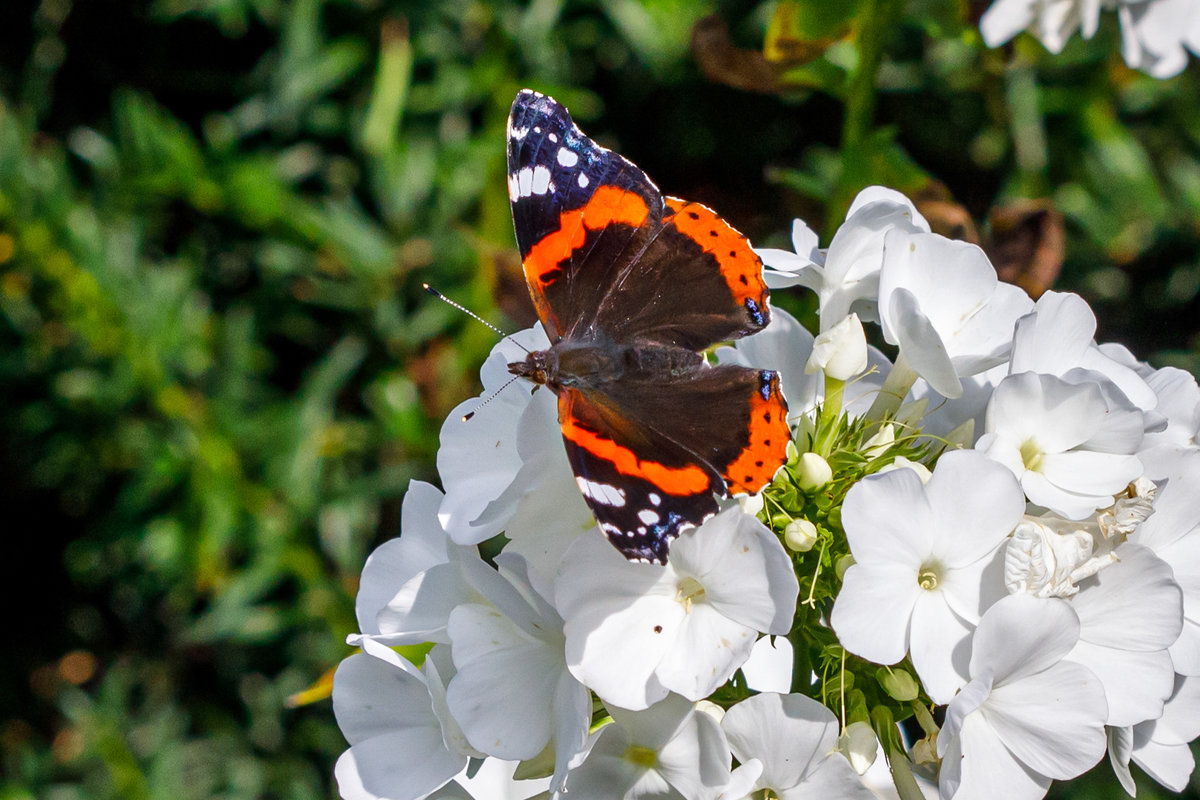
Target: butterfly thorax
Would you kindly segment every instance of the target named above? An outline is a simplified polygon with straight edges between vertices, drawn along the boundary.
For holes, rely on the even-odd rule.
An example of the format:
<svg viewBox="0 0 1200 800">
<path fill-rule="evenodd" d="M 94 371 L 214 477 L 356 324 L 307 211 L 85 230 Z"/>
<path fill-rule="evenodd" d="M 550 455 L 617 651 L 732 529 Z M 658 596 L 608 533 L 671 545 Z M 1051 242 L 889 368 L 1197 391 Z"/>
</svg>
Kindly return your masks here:
<svg viewBox="0 0 1200 800">
<path fill-rule="evenodd" d="M 507 364 L 510 373 L 523 377 L 537 384 L 544 384 L 557 392 L 563 386 L 595 386 L 614 381 L 667 375 L 678 376 L 695 369 L 703 363 L 703 356 L 684 348 L 654 344 L 621 344 L 609 341 L 580 341 L 561 339 L 548 349 L 529 353 L 524 361 Z"/>
</svg>

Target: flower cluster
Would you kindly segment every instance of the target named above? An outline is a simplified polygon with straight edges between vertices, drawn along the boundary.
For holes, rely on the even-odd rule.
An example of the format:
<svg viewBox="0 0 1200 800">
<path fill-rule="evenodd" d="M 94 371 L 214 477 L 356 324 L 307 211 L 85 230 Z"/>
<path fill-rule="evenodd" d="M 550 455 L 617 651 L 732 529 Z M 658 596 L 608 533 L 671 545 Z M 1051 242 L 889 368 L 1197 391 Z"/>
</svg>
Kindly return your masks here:
<svg viewBox="0 0 1200 800">
<path fill-rule="evenodd" d="M 603 538 L 580 495 L 562 448 L 553 393 L 510 388 L 482 407 L 475 398 L 453 412 L 442 429 L 438 464 L 443 490 L 415 482 L 405 498 L 401 533 L 367 560 L 357 601 L 359 652 L 344 661 L 334 679 L 334 711 L 351 746 L 336 765 L 339 788 L 346 799 L 467 797 L 479 760 L 517 762 L 505 775 L 511 797 L 632 798 L 873 797 L 862 776 L 882 752 L 899 795 L 914 799 L 930 781 L 943 798 L 1040 798 L 1053 780 L 1071 779 L 1108 756 L 1119 781 L 1132 793 L 1131 761 L 1162 785 L 1181 790 L 1194 767 L 1187 743 L 1200 734 L 1200 509 L 1200 386 L 1180 369 L 1151 369 L 1118 345 L 1095 344 L 1095 317 L 1079 296 L 1049 292 L 1036 301 L 1001 281 L 981 249 L 934 234 L 912 204 L 897 192 L 873 186 L 858 197 L 826 250 L 802 221 L 793 228 L 795 251 L 760 250 L 772 288 L 804 286 L 817 294 L 821 322 L 816 337 L 779 308 L 767 330 L 712 353 L 712 359 L 780 370 L 795 444 L 787 464 L 759 496 L 731 499 L 719 514 L 673 541 L 666 566 L 628 562 Z M 499 343 L 481 371 L 485 396 L 500 386 L 522 350 L 548 344 L 538 328 Z M 867 345 L 864 323 L 874 326 L 893 357 Z"/>
<path fill-rule="evenodd" d="M 997 47 L 1026 29 L 1037 37 L 1048 50 L 1059 54 L 1074 31 L 1080 31 L 1088 40 L 1098 31 L 1102 8 L 1115 8 L 1120 22 L 1122 55 L 1129 66 L 1142 70 L 1157 78 L 1168 78 L 1179 74 L 1187 65 L 1189 52 L 1200 53 L 1200 4 L 1195 0 L 1029 0 L 995 0 L 980 20 L 981 33 L 988 46 Z"/>
</svg>

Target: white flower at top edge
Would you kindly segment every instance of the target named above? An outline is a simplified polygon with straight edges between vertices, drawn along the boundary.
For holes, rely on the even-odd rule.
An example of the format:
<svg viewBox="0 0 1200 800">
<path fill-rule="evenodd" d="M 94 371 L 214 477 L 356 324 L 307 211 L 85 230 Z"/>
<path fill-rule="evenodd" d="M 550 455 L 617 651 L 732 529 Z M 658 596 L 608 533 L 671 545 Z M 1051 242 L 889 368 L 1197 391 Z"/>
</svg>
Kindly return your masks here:
<svg viewBox="0 0 1200 800">
<path fill-rule="evenodd" d="M 964 642 L 986 605 L 1004 592 L 998 574 L 985 576 L 988 566 L 998 566 L 997 552 L 1024 512 L 1024 496 L 1008 471 L 972 451 L 955 451 L 941 457 L 927 485 L 914 471 L 903 469 L 865 478 L 849 490 L 841 515 L 855 563 L 847 570 L 829 620 L 841 644 L 850 652 L 880 664 L 895 664 L 908 653 L 927 693 L 936 703 L 945 703 L 966 680 Z"/>
<path fill-rule="evenodd" d="M 1008 359 L 1016 320 L 1033 309 L 1033 302 L 1019 287 L 999 282 L 994 268 L 980 247 L 933 234 L 893 229 L 886 234 L 884 256 L 879 279 L 879 314 L 885 339 L 901 349 L 897 361 L 905 364 L 945 398 L 959 398 L 962 394 L 961 378 L 978 374 Z"/>
<path fill-rule="evenodd" d="M 949 703 L 937 745 L 942 762 L 938 787 L 943 800 L 993 797 L 998 789 L 1010 800 L 1036 800 L 1044 795 L 1053 779 L 1069 779 L 1083 773 L 1102 758 L 1106 744 L 1104 720 L 1108 712 L 1100 680 L 1084 667 L 1062 659 L 1078 640 L 1079 624 L 1074 611 L 1062 600 L 1040 600 L 1024 595 L 1011 595 L 995 603 L 983 616 L 972 638 L 969 668 L 970 681 Z"/>
<path fill-rule="evenodd" d="M 723 684 L 748 657 L 760 632 L 784 634 L 790 629 L 799 588 L 790 558 L 776 536 L 756 519 L 745 514 L 735 505 L 673 541 L 666 566 L 627 562 L 598 531 L 583 535 L 570 549 L 556 581 L 556 605 L 565 620 L 567 662 L 573 674 L 608 704 L 635 710 L 644 709 L 674 692 L 696 701 L 706 697 Z"/>
<path fill-rule="evenodd" d="M 765 265 L 764 275 L 769 287 L 776 288 L 800 284 L 812 290 L 818 295 L 821 330 L 825 331 L 853 311 L 869 322 L 879 320 L 876 306 L 885 235 L 890 230 L 928 232 L 930 227 L 910 201 L 899 192 L 873 185 L 859 193 L 848 210 L 845 221 L 836 232 L 827 251 L 823 253 L 816 249 L 817 238 L 799 219 L 792 230 L 796 253 L 770 249 L 757 250 Z"/>
<path fill-rule="evenodd" d="M 1027 0 L 996 0 L 979 21 L 981 32 L 988 47 L 997 47 L 1027 29 L 1051 52 L 1060 53 L 1067 39 L 1078 29 L 1087 40 L 1097 32 L 1102 7 L 1116 7 L 1121 27 L 1123 56 L 1129 66 L 1140 69 L 1157 78 L 1169 78 L 1181 72 L 1188 63 L 1187 51 L 1200 52 L 1200 17 L 1195 0 L 1087 0 L 1044 0 L 1034 3 Z"/>
</svg>

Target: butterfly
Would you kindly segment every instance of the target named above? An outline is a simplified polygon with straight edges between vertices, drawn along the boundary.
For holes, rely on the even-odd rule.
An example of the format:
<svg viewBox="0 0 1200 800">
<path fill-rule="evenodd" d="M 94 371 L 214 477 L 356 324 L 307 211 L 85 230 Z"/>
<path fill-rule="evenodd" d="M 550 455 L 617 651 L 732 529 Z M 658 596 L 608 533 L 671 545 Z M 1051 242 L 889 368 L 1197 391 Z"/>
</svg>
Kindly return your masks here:
<svg viewBox="0 0 1200 800">
<path fill-rule="evenodd" d="M 591 140 L 574 124 L 566 108 L 549 96 L 525 89 L 515 99 L 507 124 L 508 188 L 517 241 L 529 290 L 551 345 L 507 366 L 510 372 L 555 391 L 565 449 L 577 483 L 600 528 L 627 559 L 665 564 L 670 543 L 683 529 L 700 524 L 719 510 L 717 496 L 759 492 L 785 462 L 789 431 L 786 406 L 777 372 L 734 365 L 709 366 L 702 350 L 764 329 L 771 319 L 761 262 L 745 238 L 706 206 L 664 195 L 636 165 Z"/>
</svg>

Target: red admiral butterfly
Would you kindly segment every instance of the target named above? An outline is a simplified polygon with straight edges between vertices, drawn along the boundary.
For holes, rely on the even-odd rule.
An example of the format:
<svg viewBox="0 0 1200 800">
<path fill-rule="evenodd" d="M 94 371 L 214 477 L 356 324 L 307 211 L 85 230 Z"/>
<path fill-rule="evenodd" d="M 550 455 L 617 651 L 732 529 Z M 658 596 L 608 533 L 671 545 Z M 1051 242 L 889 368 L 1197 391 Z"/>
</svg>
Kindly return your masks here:
<svg viewBox="0 0 1200 800">
<path fill-rule="evenodd" d="M 785 459 L 789 432 L 786 406 L 776 372 L 729 365 L 711 367 L 699 350 L 764 329 L 771 318 L 761 262 L 745 238 L 706 206 L 664 196 L 638 167 L 583 135 L 561 103 L 539 93 L 522 89 L 513 104 L 508 122 L 508 186 L 517 241 L 528 286 L 552 346 L 508 365 L 512 373 L 550 387 L 558 396 L 559 419 L 569 460 L 579 487 L 602 529 L 627 559 L 665 563 L 670 542 L 683 528 L 697 525 L 718 511 L 716 495 L 757 492 L 770 482 Z"/>
</svg>

